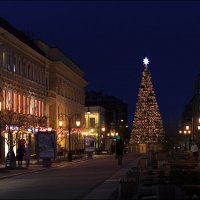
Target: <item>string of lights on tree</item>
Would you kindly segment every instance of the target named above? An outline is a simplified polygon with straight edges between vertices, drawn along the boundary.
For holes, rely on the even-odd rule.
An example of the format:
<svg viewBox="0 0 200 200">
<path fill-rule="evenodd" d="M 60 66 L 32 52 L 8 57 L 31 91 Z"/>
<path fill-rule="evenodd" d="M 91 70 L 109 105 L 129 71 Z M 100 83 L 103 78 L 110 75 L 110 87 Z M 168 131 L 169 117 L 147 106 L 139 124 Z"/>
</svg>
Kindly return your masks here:
<svg viewBox="0 0 200 200">
<path fill-rule="evenodd" d="M 134 116 L 132 133 L 131 134 L 130 143 L 133 144 L 162 143 L 164 140 L 164 131 L 161 117 L 156 99 L 150 72 L 147 66 L 149 63 L 149 61 L 146 57 L 143 61 L 145 68 L 144 66 L 144 71 L 142 72 L 142 76 L 141 83 L 138 94 L 138 100 L 137 98 L 136 108 Z"/>
</svg>

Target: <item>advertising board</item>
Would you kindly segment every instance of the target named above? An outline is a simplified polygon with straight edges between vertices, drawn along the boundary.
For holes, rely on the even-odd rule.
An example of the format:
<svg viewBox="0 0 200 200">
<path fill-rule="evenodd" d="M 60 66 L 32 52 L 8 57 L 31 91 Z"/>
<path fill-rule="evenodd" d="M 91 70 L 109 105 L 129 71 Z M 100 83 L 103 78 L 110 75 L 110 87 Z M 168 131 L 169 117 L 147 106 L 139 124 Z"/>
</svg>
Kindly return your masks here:
<svg viewBox="0 0 200 200">
<path fill-rule="evenodd" d="M 95 137 L 93 136 L 85 136 L 85 150 L 86 152 L 90 152 L 95 151 Z"/>
<path fill-rule="evenodd" d="M 55 158 L 56 154 L 56 132 L 52 131 L 48 131 L 42 132 L 42 131 L 37 133 L 37 143 L 38 157 L 41 158 Z"/>
</svg>

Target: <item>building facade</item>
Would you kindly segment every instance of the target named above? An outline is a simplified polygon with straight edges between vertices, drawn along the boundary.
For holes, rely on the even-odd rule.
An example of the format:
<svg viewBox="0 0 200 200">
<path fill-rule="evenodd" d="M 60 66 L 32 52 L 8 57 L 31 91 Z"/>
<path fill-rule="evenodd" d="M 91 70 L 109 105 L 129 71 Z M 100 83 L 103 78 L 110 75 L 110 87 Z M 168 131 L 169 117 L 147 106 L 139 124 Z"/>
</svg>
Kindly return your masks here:
<svg viewBox="0 0 200 200">
<path fill-rule="evenodd" d="M 181 144 L 186 148 L 184 149 L 189 149 L 191 145 L 192 141 L 193 141 L 199 144 L 200 146 L 200 73 L 197 77 L 197 78 L 194 85 L 196 90 L 195 93 L 191 99 L 186 105 L 181 117 L 181 119 L 179 125 L 179 133 Z"/>
<path fill-rule="evenodd" d="M 99 106 L 91 106 L 89 107 L 85 107 L 85 128 L 82 133 L 84 137 L 88 135 L 93 136 L 95 140 L 95 144 L 96 150 L 104 150 L 105 148 L 106 129 L 105 128 L 105 110 L 103 107 Z"/>
<path fill-rule="evenodd" d="M 120 136 L 123 140 L 128 142 L 130 136 L 128 126 L 128 105 L 121 100 L 113 96 L 110 96 L 104 95 L 100 92 L 90 91 L 91 92 L 86 92 L 86 104 L 85 102 L 86 107 L 99 106 L 103 107 L 105 110 L 104 120 L 106 136 L 110 138 L 113 137 Z"/>
<path fill-rule="evenodd" d="M 72 150 L 83 149 L 83 142 L 84 138 L 81 133 L 78 137 L 78 133 L 76 125 L 76 120 L 80 121 L 80 127 L 84 128 L 85 124 L 84 112 L 85 98 L 85 88 L 87 83 L 84 79 L 84 74 L 77 64 L 70 60 L 62 51 L 57 48 L 52 48 L 48 47 L 45 43 L 41 41 L 37 41 L 37 45 L 44 51 L 48 58 L 50 62 L 49 67 L 49 87 L 47 97 L 47 107 L 46 112 L 48 117 L 47 122 L 50 127 L 58 131 L 58 136 L 57 140 L 60 147 L 67 151 L 70 145 Z M 69 124 L 72 128 L 70 135 L 71 143 L 69 145 L 69 129 L 68 131 Z M 59 126 L 59 122 L 62 122 L 62 127 Z"/>
<path fill-rule="evenodd" d="M 36 153 L 35 139 L 35 135 L 38 130 L 49 127 L 57 131 L 57 134 L 63 132 L 66 136 L 65 142 L 62 141 L 61 145 L 67 148 L 67 138 L 70 134 L 66 132 L 69 125 L 69 116 L 72 129 L 70 135 L 73 139 L 73 135 L 75 124 L 74 124 L 77 119 L 82 122 L 80 126 L 84 126 L 84 111 L 85 87 L 87 83 L 84 79 L 84 74 L 78 65 L 77 65 L 66 56 L 57 48 L 51 48 L 40 41 L 35 42 L 32 41 L 6 21 L 0 17 L 0 102 L 0 109 L 1 115 L 0 119 L 1 139 L 1 160 L 4 160 L 6 154 L 9 146 L 9 137 L 8 130 L 12 132 L 12 142 L 15 152 L 19 139 L 23 139 L 30 143 L 31 143 L 31 153 Z M 62 127 L 59 126 L 59 120 L 63 121 Z M 72 146 L 74 145 L 72 141 Z"/>
</svg>

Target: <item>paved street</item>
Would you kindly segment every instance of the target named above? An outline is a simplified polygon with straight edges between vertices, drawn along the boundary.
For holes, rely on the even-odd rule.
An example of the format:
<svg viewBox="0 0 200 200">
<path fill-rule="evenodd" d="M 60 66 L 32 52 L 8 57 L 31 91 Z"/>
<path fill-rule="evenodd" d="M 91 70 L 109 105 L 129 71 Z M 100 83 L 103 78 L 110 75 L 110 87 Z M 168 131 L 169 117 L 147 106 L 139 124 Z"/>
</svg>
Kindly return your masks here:
<svg viewBox="0 0 200 200">
<path fill-rule="evenodd" d="M 115 183 L 113 188 L 110 187 L 109 195 L 113 193 L 117 188 L 119 183 L 119 179 L 123 177 L 128 169 L 131 167 L 138 156 L 133 154 L 125 154 L 124 157 L 124 161 L 122 166 L 118 166 L 114 156 L 115 155 L 102 155 L 96 156 L 92 159 L 85 159 L 75 160 L 71 162 L 64 161 L 60 163 L 54 163 L 53 167 L 45 169 L 40 166 L 30 166 L 30 169 L 19 170 L 15 170 L 15 172 L 2 172 L 5 170 L 1 170 L 0 177 L 1 177 L 0 184 L 0 199 L 82 199 L 87 198 L 85 199 L 95 198 L 94 194 L 99 196 L 102 192 L 97 190 L 102 190 L 102 185 L 111 182 Z M 100 199 L 104 199 L 108 198 L 106 193 Z M 11 175 L 18 174 L 22 172 L 22 175 L 7 177 Z"/>
</svg>

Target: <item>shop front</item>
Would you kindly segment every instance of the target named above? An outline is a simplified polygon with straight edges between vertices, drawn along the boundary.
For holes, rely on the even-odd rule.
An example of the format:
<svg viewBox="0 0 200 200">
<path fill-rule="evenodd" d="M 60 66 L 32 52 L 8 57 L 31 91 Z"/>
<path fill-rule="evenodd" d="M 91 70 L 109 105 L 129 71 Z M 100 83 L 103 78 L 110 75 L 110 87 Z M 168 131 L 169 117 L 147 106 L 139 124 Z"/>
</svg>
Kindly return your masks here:
<svg viewBox="0 0 200 200">
<path fill-rule="evenodd" d="M 19 145 L 20 144 L 21 144 L 25 145 L 26 143 L 30 144 L 31 148 L 31 154 L 35 154 L 36 152 L 36 146 L 35 137 L 33 133 L 31 131 L 27 130 L 17 130 L 17 128 L 10 129 L 10 135 L 8 130 L 6 130 L 2 132 L 3 150 L 4 159 L 1 160 L 4 160 L 6 158 L 9 150 L 10 145 L 10 137 L 12 137 L 12 146 L 15 156 L 16 154 L 17 149 Z"/>
</svg>

